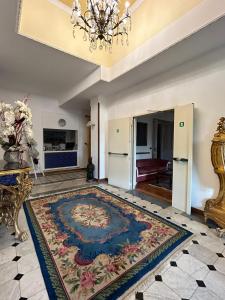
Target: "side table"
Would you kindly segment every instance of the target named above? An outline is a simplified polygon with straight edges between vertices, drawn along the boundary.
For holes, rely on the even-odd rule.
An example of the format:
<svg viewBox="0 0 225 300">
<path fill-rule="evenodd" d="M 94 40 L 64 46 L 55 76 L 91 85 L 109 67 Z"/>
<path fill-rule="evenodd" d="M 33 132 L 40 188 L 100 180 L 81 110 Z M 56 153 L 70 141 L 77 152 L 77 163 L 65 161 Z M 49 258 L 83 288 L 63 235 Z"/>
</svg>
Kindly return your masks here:
<svg viewBox="0 0 225 300">
<path fill-rule="evenodd" d="M 31 169 L 27 163 L 23 161 L 16 163 L 7 163 L 4 161 L 0 161 L 0 224 L 4 224 L 8 227 L 9 226 L 14 226 L 15 232 L 15 237 L 19 239 L 20 241 L 24 241 L 28 239 L 28 236 L 26 232 L 21 230 L 18 220 L 19 212 L 21 208 L 23 203 L 29 196 L 31 192 L 32 188 L 32 179 L 28 177 Z"/>
</svg>

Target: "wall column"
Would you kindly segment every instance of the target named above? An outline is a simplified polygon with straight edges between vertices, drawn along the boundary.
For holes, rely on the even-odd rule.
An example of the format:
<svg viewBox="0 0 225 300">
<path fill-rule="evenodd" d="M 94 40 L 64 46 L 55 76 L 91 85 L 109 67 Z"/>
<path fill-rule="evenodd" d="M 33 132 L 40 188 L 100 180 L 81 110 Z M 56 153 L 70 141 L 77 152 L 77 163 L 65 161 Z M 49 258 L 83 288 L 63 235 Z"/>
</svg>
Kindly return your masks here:
<svg viewBox="0 0 225 300">
<path fill-rule="evenodd" d="M 95 170 L 94 175 L 95 179 L 105 179 L 107 176 L 107 166 L 106 162 L 107 150 L 107 142 L 106 137 L 107 139 L 108 121 L 107 110 L 103 99 L 101 96 L 91 99 L 90 103 L 91 107 L 91 125 L 92 123 L 91 132 L 91 153 L 93 162 L 95 166 Z"/>
</svg>

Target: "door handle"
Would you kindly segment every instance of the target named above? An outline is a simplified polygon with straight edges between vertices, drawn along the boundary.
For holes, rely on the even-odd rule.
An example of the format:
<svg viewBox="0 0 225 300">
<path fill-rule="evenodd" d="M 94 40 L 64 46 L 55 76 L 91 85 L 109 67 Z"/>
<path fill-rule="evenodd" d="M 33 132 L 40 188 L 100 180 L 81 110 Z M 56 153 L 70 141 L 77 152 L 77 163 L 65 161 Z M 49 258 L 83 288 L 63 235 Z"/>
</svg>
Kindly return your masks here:
<svg viewBox="0 0 225 300">
<path fill-rule="evenodd" d="M 181 158 L 180 161 L 183 162 L 188 162 L 188 159 L 185 158 Z"/>
<path fill-rule="evenodd" d="M 179 161 L 179 158 L 175 157 L 174 156 L 173 161 Z"/>
<path fill-rule="evenodd" d="M 128 156 L 128 153 L 120 153 L 108 152 L 109 155 L 117 155 L 124 156 Z"/>
<path fill-rule="evenodd" d="M 177 161 L 180 162 L 178 161 L 183 162 L 188 162 L 188 159 L 184 158 L 180 158 L 174 157 L 173 160 L 175 161 Z"/>
</svg>

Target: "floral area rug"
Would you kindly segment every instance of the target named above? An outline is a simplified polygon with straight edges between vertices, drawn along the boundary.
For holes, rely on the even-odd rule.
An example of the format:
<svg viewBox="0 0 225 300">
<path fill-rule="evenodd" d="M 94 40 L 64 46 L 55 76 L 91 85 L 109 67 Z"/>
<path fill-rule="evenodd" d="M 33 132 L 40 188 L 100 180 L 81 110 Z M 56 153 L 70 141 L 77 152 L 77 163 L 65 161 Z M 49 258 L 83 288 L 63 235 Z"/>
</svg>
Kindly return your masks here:
<svg viewBox="0 0 225 300">
<path fill-rule="evenodd" d="M 47 289 L 50 299 L 116 299 L 129 289 L 145 275 L 155 267 L 180 244 L 192 235 L 192 233 L 170 222 L 96 186 L 92 186 L 61 194 L 48 196 L 27 201 L 24 205 L 25 211 Z"/>
</svg>

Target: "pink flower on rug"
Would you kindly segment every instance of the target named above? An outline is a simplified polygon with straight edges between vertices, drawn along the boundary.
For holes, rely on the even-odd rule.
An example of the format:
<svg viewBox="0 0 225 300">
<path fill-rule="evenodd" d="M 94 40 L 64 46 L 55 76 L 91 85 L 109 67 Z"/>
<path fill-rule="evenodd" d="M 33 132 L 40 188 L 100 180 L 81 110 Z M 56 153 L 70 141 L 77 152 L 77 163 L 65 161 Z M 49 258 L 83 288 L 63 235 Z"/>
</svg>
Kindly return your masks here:
<svg viewBox="0 0 225 300">
<path fill-rule="evenodd" d="M 149 238 L 148 241 L 151 246 L 155 246 L 156 244 L 160 244 L 159 243 L 156 237 L 153 236 Z"/>
<path fill-rule="evenodd" d="M 131 253 L 135 253 L 139 251 L 139 247 L 136 245 L 126 245 L 123 249 L 123 253 L 127 254 Z"/>
<path fill-rule="evenodd" d="M 60 233 L 57 233 L 55 237 L 57 241 L 61 241 L 62 240 L 63 241 L 68 237 L 67 234 L 59 232 Z"/>
<path fill-rule="evenodd" d="M 63 256 L 67 254 L 69 249 L 67 248 L 69 247 L 63 246 L 62 247 L 58 249 L 58 254 L 59 256 Z"/>
<path fill-rule="evenodd" d="M 85 272 L 81 275 L 80 282 L 82 288 L 90 289 L 94 286 L 96 278 L 94 273 L 90 272 L 91 271 L 87 271 Z"/>
<path fill-rule="evenodd" d="M 52 225 L 48 223 L 44 223 L 46 224 L 42 224 L 42 228 L 45 230 L 51 229 L 52 227 Z"/>
<path fill-rule="evenodd" d="M 112 263 L 108 264 L 106 267 L 107 271 L 113 273 L 113 272 L 117 272 L 118 268 L 117 265 L 116 265 Z"/>
<path fill-rule="evenodd" d="M 170 229 L 165 227 L 161 227 L 157 228 L 157 233 L 163 235 L 168 235 L 170 233 Z"/>
</svg>

